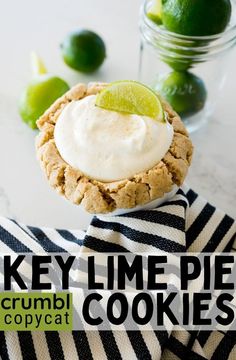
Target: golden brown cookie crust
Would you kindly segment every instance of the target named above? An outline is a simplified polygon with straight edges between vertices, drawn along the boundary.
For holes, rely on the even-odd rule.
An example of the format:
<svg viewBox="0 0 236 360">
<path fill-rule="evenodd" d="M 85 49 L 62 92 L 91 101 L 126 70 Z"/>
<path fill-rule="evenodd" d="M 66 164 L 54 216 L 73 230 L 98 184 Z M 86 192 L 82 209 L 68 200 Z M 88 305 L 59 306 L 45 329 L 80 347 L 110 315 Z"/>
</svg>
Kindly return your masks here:
<svg viewBox="0 0 236 360">
<path fill-rule="evenodd" d="M 92 94 L 96 94 L 108 84 L 100 83 L 91 83 L 87 86 L 84 84 L 78 84 L 55 102 L 42 116 L 37 122 L 40 132 L 36 141 L 37 153 L 41 166 L 45 173 L 49 181 L 50 185 L 72 202 L 77 205 L 82 204 L 87 211 L 91 213 L 107 213 L 120 208 L 125 209 L 133 208 L 138 205 L 142 205 L 155 199 L 163 197 L 164 194 L 170 192 L 175 184 L 180 186 L 184 180 L 191 162 L 193 147 L 186 130 L 180 118 L 167 103 L 163 101 L 164 108 L 170 122 L 174 129 L 174 136 L 170 149 L 162 160 L 155 166 L 147 171 L 138 174 L 128 179 L 109 183 L 98 181 L 85 176 L 81 171 L 73 168 L 63 160 L 58 151 L 54 139 L 54 127 L 59 115 L 65 106 L 70 102 L 74 100 L 78 100 Z"/>
</svg>

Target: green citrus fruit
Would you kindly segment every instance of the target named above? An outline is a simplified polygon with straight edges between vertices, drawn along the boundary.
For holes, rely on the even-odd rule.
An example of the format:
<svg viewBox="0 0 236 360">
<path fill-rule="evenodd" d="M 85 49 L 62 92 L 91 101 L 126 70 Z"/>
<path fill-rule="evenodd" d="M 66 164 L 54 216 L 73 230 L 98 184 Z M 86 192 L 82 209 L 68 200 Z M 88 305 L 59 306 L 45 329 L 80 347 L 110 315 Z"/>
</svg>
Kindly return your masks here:
<svg viewBox="0 0 236 360">
<path fill-rule="evenodd" d="M 230 0 L 162 0 L 162 22 L 167 30 L 184 35 L 193 36 L 206 36 L 220 33 L 224 31 L 230 20 L 231 14 L 231 5 Z"/>
<path fill-rule="evenodd" d="M 88 73 L 93 72 L 99 68 L 103 62 L 106 56 L 106 50 L 104 42 L 100 36 L 93 32 L 88 30 L 79 30 L 69 34 L 65 39 L 61 45 L 63 59 L 67 65 L 76 70 L 81 72 Z"/>
<path fill-rule="evenodd" d="M 109 85 L 98 94 L 96 100 L 96 106 L 109 110 L 131 114 L 135 114 L 139 115 L 148 116 L 158 121 L 164 122 L 165 120 L 164 112 L 160 101 L 156 93 L 144 85 L 138 82 L 134 81 L 117 81 Z"/>
<path fill-rule="evenodd" d="M 67 91 L 69 90 L 69 86 L 65 81 L 58 77 L 52 76 L 48 74 L 43 75 L 33 78 L 24 91 L 21 97 L 19 107 L 20 114 L 24 122 L 26 122 L 31 128 L 36 129 L 37 127 L 36 122 L 39 117 L 46 111 L 55 100 L 61 96 Z"/>
<path fill-rule="evenodd" d="M 162 10 L 162 0 L 154 0 L 152 6 L 148 12 L 147 15 L 152 21 L 159 25 L 162 24 L 161 16 Z"/>
<path fill-rule="evenodd" d="M 205 40 L 191 40 L 193 41 L 183 39 L 179 40 L 175 39 L 168 42 L 161 43 L 160 45 L 163 50 L 163 55 L 161 55 L 162 60 L 167 64 L 174 70 L 179 71 L 185 71 L 193 67 L 197 64 L 203 60 L 197 58 L 201 56 L 199 55 L 204 55 L 206 52 L 206 50 L 202 48 L 207 45 L 208 42 Z"/>
<path fill-rule="evenodd" d="M 54 101 L 65 93 L 69 88 L 68 84 L 62 79 L 58 77 L 48 74 L 44 64 L 41 58 L 37 54 L 33 52 L 31 55 L 31 63 L 33 78 L 23 92 L 19 104 L 19 111 L 23 121 L 27 123 L 31 128 L 36 129 L 37 127 L 36 122 L 41 115 L 47 110 Z"/>
<path fill-rule="evenodd" d="M 160 58 L 174 70 L 179 71 L 185 71 L 192 67 L 194 60 L 195 53 L 192 49 L 188 48 L 191 46 L 189 42 L 173 40 L 170 42 L 163 42 L 163 44 L 162 44 L 161 40 L 159 45 L 163 51 L 163 53 Z"/>
<path fill-rule="evenodd" d="M 205 104 L 207 96 L 207 92 L 203 81 L 197 76 L 189 72 L 180 72 L 174 71 L 162 77 L 155 86 L 155 90 L 161 94 L 170 104 L 179 115 L 183 117 L 191 116 L 202 110 Z"/>
<path fill-rule="evenodd" d="M 190 60 L 183 60 L 176 54 L 175 58 L 170 57 L 166 56 L 162 56 L 162 60 L 174 70 L 177 71 L 185 71 L 191 68 L 192 64 L 192 61 Z"/>
</svg>

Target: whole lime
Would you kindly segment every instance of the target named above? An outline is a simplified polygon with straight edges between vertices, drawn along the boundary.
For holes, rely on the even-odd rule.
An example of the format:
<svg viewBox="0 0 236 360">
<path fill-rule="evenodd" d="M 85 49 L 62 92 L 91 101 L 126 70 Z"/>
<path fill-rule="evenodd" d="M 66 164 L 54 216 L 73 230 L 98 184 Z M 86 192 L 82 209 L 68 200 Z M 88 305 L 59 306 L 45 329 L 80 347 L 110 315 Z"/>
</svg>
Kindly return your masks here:
<svg viewBox="0 0 236 360">
<path fill-rule="evenodd" d="M 62 79 L 58 77 L 47 74 L 39 75 L 33 78 L 23 92 L 21 98 L 20 97 L 19 110 L 20 114 L 24 122 L 26 122 L 31 128 L 36 129 L 37 127 L 36 122 L 39 117 L 47 110 L 54 101 L 65 93 L 69 88 L 68 84 Z"/>
<path fill-rule="evenodd" d="M 163 50 L 163 55 L 161 55 L 161 59 L 167 64 L 174 70 L 179 71 L 185 71 L 189 69 L 192 65 L 194 61 L 194 57 L 195 53 L 190 49 L 188 48 L 189 44 L 184 42 L 184 41 L 176 43 L 172 40 L 171 47 L 168 44 L 164 43 L 162 48 Z"/>
<path fill-rule="evenodd" d="M 198 112 L 204 107 L 206 100 L 207 96 L 207 92 L 203 81 L 197 76 L 189 72 L 182 72 L 174 71 L 161 78 L 155 86 L 155 90 L 161 94 L 170 104 L 179 115 L 183 117 L 189 116 L 193 115 Z"/>
<path fill-rule="evenodd" d="M 231 14 L 231 4 L 230 0 L 162 0 L 162 21 L 167 30 L 177 33 L 190 36 L 206 36 L 220 33 L 224 31 L 230 20 Z"/>
<path fill-rule="evenodd" d="M 95 33 L 91 31 L 87 30 L 78 30 L 67 35 L 65 39 L 61 45 L 62 53 L 63 58 L 66 64 L 72 68 L 80 72 L 89 73 L 93 72 L 99 68 L 103 62 L 106 56 L 106 49 L 105 44 L 101 37 Z"/>
</svg>

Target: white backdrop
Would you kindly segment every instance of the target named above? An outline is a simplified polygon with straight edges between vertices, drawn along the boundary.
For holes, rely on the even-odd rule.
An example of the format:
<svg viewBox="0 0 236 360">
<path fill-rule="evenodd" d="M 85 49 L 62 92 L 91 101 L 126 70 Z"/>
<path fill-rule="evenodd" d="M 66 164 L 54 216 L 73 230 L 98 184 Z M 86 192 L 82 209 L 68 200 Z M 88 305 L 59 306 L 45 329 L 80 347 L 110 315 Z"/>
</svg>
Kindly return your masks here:
<svg viewBox="0 0 236 360">
<path fill-rule="evenodd" d="M 29 54 L 32 49 L 38 52 L 44 59 L 49 70 L 63 77 L 72 85 L 80 81 L 86 81 L 97 80 L 108 81 L 120 79 L 137 79 L 139 48 L 139 42 L 138 19 L 140 0 L 122 0 L 118 1 L 104 0 L 49 0 L 34 1 L 36 0 L 6 1 L 0 0 L 1 7 L 0 18 L 0 42 L 1 46 L 0 69 L 0 215 L 13 217 L 20 221 L 35 225 L 43 225 L 61 227 L 84 227 L 88 224 L 90 216 L 58 196 L 54 191 L 50 189 L 35 159 L 34 140 L 35 133 L 22 123 L 18 115 L 17 106 L 18 99 L 22 89 L 30 77 Z M 235 51 L 231 63 L 231 76 L 226 85 L 226 91 L 223 97 L 218 99 L 219 103 L 214 118 L 210 124 L 192 136 L 196 148 L 193 165 L 188 178 L 188 184 L 231 215 L 236 217 L 236 117 L 234 113 L 236 83 Z M 99 33 L 105 40 L 107 47 L 107 59 L 100 71 L 91 76 L 84 76 L 66 67 L 61 59 L 59 45 L 67 33 L 80 27 L 89 28 Z"/>
</svg>

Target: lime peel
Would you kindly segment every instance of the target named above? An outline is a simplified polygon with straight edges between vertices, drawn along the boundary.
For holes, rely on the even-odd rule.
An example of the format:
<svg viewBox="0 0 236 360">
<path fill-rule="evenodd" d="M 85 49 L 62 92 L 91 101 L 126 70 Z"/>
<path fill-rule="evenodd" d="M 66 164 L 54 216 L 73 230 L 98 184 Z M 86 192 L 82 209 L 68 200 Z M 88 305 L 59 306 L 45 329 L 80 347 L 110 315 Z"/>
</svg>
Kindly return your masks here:
<svg viewBox="0 0 236 360">
<path fill-rule="evenodd" d="M 129 114 L 135 114 L 149 117 L 157 121 L 162 122 L 166 122 L 165 117 L 162 105 L 156 93 L 152 90 L 146 86 L 138 82 L 129 80 L 124 80 L 111 83 L 97 95 L 96 100 L 96 106 L 107 110 L 119 112 Z"/>
</svg>

